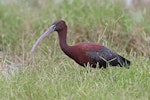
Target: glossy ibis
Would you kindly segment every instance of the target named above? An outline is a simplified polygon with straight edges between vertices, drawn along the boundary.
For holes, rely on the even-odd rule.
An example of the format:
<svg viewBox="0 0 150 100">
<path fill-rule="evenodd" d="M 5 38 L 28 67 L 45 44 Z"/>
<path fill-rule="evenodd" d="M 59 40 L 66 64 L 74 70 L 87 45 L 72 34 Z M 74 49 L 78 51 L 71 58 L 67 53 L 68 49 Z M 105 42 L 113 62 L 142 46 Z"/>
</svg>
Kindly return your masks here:
<svg viewBox="0 0 150 100">
<path fill-rule="evenodd" d="M 57 31 L 59 38 L 59 43 L 61 48 L 64 53 L 74 60 L 80 65 L 83 66 L 87 66 L 85 65 L 90 64 L 90 66 L 94 68 L 98 65 L 99 68 L 103 67 L 106 68 L 107 64 L 108 64 L 112 66 L 117 66 L 119 65 L 120 67 L 124 66 L 128 66 L 130 65 L 130 61 L 123 57 L 112 51 L 106 47 L 101 45 L 102 44 L 93 43 L 81 42 L 83 43 L 78 43 L 72 46 L 68 46 L 66 41 L 67 35 L 67 26 L 64 20 L 59 20 L 55 22 L 51 25 L 52 26 L 45 31 L 47 32 L 44 32 L 34 45 L 31 51 L 33 53 L 35 49 L 41 40 L 48 36 L 48 35 L 54 31 Z"/>
</svg>

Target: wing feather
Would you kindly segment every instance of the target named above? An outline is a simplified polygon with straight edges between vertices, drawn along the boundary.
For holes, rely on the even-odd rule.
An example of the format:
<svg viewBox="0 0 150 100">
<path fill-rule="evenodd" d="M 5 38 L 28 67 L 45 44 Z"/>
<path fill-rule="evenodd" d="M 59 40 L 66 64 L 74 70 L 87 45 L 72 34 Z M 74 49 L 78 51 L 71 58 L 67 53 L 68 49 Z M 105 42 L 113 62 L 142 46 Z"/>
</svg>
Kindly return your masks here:
<svg viewBox="0 0 150 100">
<path fill-rule="evenodd" d="M 116 53 L 112 51 L 106 47 L 103 46 L 103 48 L 97 51 L 93 51 L 95 52 L 91 51 L 86 53 L 88 57 L 90 57 L 94 63 L 99 63 L 100 65 L 101 66 L 106 67 L 107 63 L 113 66 L 118 66 L 116 65 L 125 66 L 130 65 L 130 61 L 121 56 Z"/>
</svg>

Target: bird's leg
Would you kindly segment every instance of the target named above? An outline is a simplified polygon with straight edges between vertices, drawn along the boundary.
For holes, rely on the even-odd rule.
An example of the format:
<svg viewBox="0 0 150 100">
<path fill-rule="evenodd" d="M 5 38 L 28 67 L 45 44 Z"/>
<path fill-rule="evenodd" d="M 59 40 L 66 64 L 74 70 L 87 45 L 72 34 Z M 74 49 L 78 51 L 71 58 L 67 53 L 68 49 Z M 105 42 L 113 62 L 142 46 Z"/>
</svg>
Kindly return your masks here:
<svg viewBox="0 0 150 100">
<path fill-rule="evenodd" d="M 87 70 L 87 73 L 92 72 L 91 66 L 89 62 L 86 64 L 83 65 L 86 66 Z"/>
</svg>

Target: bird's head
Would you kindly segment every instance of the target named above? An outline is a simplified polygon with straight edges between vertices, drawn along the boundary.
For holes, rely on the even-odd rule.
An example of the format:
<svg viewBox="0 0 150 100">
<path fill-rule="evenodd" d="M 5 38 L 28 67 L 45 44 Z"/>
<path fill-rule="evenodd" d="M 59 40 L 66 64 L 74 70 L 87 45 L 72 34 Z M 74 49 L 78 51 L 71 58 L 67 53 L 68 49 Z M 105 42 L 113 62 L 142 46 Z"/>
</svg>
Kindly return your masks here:
<svg viewBox="0 0 150 100">
<path fill-rule="evenodd" d="M 58 33 L 62 31 L 67 28 L 67 26 L 65 22 L 66 21 L 61 20 L 57 20 L 59 21 L 56 21 L 43 33 L 37 41 L 32 48 L 31 52 L 34 52 L 35 49 L 41 40 L 42 40 L 46 37 L 51 33 L 55 31 L 59 32 Z"/>
<path fill-rule="evenodd" d="M 56 21 L 50 26 L 53 27 L 54 31 L 58 31 L 57 32 L 61 31 L 67 27 L 66 23 L 64 22 L 66 21 L 60 20 Z"/>
</svg>

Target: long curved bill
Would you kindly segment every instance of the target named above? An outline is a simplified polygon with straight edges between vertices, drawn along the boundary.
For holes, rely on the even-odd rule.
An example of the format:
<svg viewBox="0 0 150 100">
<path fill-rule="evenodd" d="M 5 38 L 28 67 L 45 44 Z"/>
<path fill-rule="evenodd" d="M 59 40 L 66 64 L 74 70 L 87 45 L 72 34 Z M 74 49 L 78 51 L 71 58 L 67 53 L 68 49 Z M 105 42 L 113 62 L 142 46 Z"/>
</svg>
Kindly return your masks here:
<svg viewBox="0 0 150 100">
<path fill-rule="evenodd" d="M 40 42 L 41 41 L 51 33 L 54 31 L 55 31 L 55 25 L 53 25 L 45 31 L 36 42 L 33 46 L 31 52 L 32 53 L 33 53 Z"/>
</svg>

